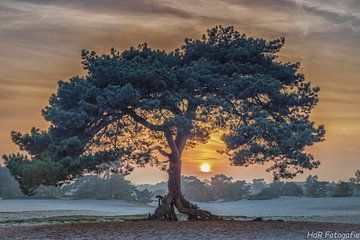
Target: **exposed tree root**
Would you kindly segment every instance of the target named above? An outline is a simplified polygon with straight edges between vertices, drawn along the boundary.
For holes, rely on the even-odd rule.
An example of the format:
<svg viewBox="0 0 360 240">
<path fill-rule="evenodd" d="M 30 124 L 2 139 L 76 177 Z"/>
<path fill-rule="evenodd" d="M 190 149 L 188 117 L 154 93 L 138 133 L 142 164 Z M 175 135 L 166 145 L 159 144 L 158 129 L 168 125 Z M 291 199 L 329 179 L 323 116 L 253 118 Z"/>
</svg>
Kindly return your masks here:
<svg viewBox="0 0 360 240">
<path fill-rule="evenodd" d="M 155 211 L 154 214 L 150 215 L 149 218 L 151 220 L 163 220 L 176 221 L 178 220 L 176 215 L 175 213 L 174 204 L 170 195 L 168 195 L 163 197 L 161 196 L 157 196 L 159 202 L 158 206 Z"/>
<path fill-rule="evenodd" d="M 175 206 L 179 212 L 184 214 L 188 216 L 188 220 L 197 220 L 204 221 L 213 220 L 217 220 L 222 219 L 218 216 L 214 215 L 209 212 L 204 210 L 200 210 L 197 205 L 193 204 L 188 201 L 183 197 L 175 198 L 169 195 L 163 197 L 157 196 L 159 199 L 159 204 L 153 215 L 149 215 L 149 219 L 154 220 L 161 220 L 176 221 L 178 220 L 174 210 Z"/>
</svg>

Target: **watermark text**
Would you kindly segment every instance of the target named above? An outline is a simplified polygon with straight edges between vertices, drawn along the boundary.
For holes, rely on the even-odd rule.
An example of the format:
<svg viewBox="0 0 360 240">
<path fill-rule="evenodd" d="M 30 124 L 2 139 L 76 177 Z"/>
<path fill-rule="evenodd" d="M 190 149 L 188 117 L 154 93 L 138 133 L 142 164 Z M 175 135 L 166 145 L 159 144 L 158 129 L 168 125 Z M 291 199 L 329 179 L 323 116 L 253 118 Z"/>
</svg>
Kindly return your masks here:
<svg viewBox="0 0 360 240">
<path fill-rule="evenodd" d="M 307 232 L 307 238 L 310 239 L 334 239 L 338 240 L 355 239 L 360 239 L 360 232 L 352 231 L 347 232 L 331 231 L 311 231 Z"/>
</svg>

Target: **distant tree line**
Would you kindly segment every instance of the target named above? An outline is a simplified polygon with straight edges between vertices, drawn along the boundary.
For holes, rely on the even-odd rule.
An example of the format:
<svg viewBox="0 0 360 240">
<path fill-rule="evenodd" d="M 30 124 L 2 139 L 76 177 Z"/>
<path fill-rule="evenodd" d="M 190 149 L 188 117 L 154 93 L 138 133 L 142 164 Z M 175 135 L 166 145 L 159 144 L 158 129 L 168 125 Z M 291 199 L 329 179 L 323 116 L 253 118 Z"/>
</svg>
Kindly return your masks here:
<svg viewBox="0 0 360 240">
<path fill-rule="evenodd" d="M 349 182 L 341 182 L 337 183 L 324 181 L 319 181 L 318 175 L 309 175 L 304 183 L 284 182 L 279 181 L 275 181 L 267 187 L 264 186 L 261 191 L 249 197 L 249 199 L 262 200 L 276 198 L 280 196 L 304 196 L 317 198 L 322 197 L 348 197 L 353 196 L 355 192 L 358 197 L 359 195 L 360 173 L 359 176 L 359 182 L 355 181 L 354 178 L 350 178 Z M 259 180 L 257 179 L 253 184 L 259 185 Z"/>
<path fill-rule="evenodd" d="M 232 177 L 229 177 L 223 174 L 218 174 L 214 176 L 209 180 L 202 181 L 194 176 L 182 176 L 182 191 L 187 199 L 195 201 L 211 201 L 222 200 L 229 201 L 242 199 L 257 200 L 264 200 L 276 198 L 282 196 L 295 196 L 299 197 L 303 196 L 316 198 L 321 197 L 348 197 L 360 194 L 357 189 L 360 188 L 360 171 L 359 171 L 357 180 L 350 178 L 349 182 L 341 182 L 337 183 L 333 182 L 320 181 L 317 175 L 309 175 L 305 182 L 289 182 L 275 181 L 269 184 L 266 183 L 264 179 L 254 179 L 252 183 L 247 183 L 244 181 L 234 181 Z M 166 194 L 166 181 L 153 185 L 145 184 L 138 187 L 142 189 L 147 189 L 157 195 L 162 195 Z"/>
<path fill-rule="evenodd" d="M 146 189 L 142 190 L 138 190 L 131 182 L 127 180 L 120 174 L 116 174 L 104 176 L 92 175 L 80 177 L 76 179 L 73 183 L 61 187 L 49 186 L 41 186 L 37 188 L 34 195 L 30 197 L 22 193 L 16 180 L 10 174 L 7 168 L 0 167 L 0 198 L 5 199 L 27 198 L 54 199 L 62 198 L 81 199 L 116 199 L 129 201 L 148 202 L 152 202 L 152 193 Z"/>
<path fill-rule="evenodd" d="M 195 201 L 214 201 L 218 200 L 231 201 L 243 199 L 256 200 L 263 200 L 275 198 L 282 196 L 331 197 L 340 197 L 359 196 L 360 180 L 360 171 L 356 171 L 355 176 L 349 179 L 349 182 L 342 182 L 336 183 L 332 182 L 320 181 L 317 175 L 309 175 L 305 182 L 289 182 L 275 181 L 269 184 L 262 179 L 254 179 L 252 183 L 248 183 L 240 180 L 235 180 L 231 177 L 221 174 L 214 175 L 210 180 L 201 180 L 194 176 L 182 176 L 182 191 L 187 199 Z M 17 182 L 10 174 L 7 168 L 0 167 L 0 198 L 5 199 L 28 198 L 38 198 L 53 199 L 60 198 L 83 199 L 116 199 L 149 203 L 158 195 L 165 195 L 167 190 L 167 182 L 161 182 L 153 185 L 149 184 L 145 184 L 136 186 L 119 174 L 110 174 L 102 176 L 95 175 L 90 175 L 77 178 L 73 183 L 61 187 L 47 186 L 40 186 L 34 195 L 30 197 L 23 194 L 22 193 Z"/>
<path fill-rule="evenodd" d="M 232 177 L 225 176 L 224 174 L 218 174 L 212 177 L 211 177 L 210 181 L 201 181 L 197 178 L 193 176 L 186 177 L 182 176 L 182 183 L 183 193 L 188 199 L 196 201 L 213 201 L 221 199 L 222 200 L 237 200 L 241 199 L 246 198 L 250 195 L 250 190 L 251 186 L 244 181 L 233 181 Z"/>
</svg>

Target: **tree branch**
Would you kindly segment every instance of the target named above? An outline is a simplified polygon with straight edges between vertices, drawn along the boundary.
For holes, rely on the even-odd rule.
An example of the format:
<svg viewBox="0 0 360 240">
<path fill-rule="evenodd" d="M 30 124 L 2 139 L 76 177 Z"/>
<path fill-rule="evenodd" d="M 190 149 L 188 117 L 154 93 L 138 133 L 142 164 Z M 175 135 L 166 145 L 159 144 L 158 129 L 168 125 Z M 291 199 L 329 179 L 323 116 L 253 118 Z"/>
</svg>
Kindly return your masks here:
<svg viewBox="0 0 360 240">
<path fill-rule="evenodd" d="M 167 154 L 166 151 L 162 152 L 158 149 L 160 153 L 169 157 L 172 155 L 176 159 L 180 160 L 181 156 L 181 154 L 172 136 L 170 129 L 169 129 L 163 125 L 156 125 L 149 122 L 145 119 L 140 116 L 130 109 L 127 109 L 126 113 L 131 117 L 137 122 L 150 129 L 150 130 L 157 131 L 163 131 L 166 139 L 171 150 L 171 154 Z"/>
<path fill-rule="evenodd" d="M 156 125 L 149 122 L 145 119 L 140 116 L 133 111 L 129 109 L 128 108 L 125 112 L 137 122 L 150 129 L 150 130 L 157 131 L 166 131 L 165 126 L 161 125 Z"/>
<path fill-rule="evenodd" d="M 156 146 L 152 149 L 156 150 L 155 149 L 159 151 L 159 153 L 166 157 L 170 157 L 172 155 L 161 148 L 163 147 L 159 146 Z"/>
<path fill-rule="evenodd" d="M 181 155 L 175 142 L 173 138 L 170 130 L 169 129 L 165 131 L 164 132 L 165 136 L 170 148 L 172 152 L 172 154 L 175 158 L 176 159 L 180 160 Z"/>
<path fill-rule="evenodd" d="M 187 141 L 191 133 L 192 124 L 192 122 L 190 126 L 183 127 L 185 128 L 179 129 L 182 131 L 178 131 L 178 133 L 176 137 L 175 142 L 177 146 L 180 155 L 181 155 L 185 147 Z M 187 119 L 190 119 L 190 121 L 194 120 L 196 112 L 198 105 L 193 103 L 192 101 L 188 101 L 187 109 L 184 115 Z"/>
<path fill-rule="evenodd" d="M 175 141 L 177 147 L 180 154 L 181 155 L 185 147 L 187 141 L 190 135 L 190 130 L 186 130 L 183 132 L 181 132 L 177 134 Z"/>
</svg>

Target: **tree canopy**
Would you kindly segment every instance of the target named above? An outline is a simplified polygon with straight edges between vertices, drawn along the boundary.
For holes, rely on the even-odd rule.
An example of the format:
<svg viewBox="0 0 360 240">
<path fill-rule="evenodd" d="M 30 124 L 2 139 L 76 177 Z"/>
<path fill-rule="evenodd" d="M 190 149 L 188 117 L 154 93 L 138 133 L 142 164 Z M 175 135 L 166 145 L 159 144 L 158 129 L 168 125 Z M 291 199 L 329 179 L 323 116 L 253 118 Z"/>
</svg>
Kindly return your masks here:
<svg viewBox="0 0 360 240">
<path fill-rule="evenodd" d="M 120 51 L 112 49 L 110 54 L 99 55 L 93 51 L 83 50 L 81 57 L 83 66 L 87 73 L 83 76 L 74 76 L 68 81 L 59 81 L 57 92 L 50 97 L 49 104 L 42 111 L 43 117 L 51 123 L 49 129 L 45 130 L 34 128 L 28 133 L 12 132 L 12 141 L 28 154 L 13 154 L 4 156 L 7 166 L 19 182 L 23 191 L 29 194 L 40 184 L 53 185 L 65 183 L 86 172 L 99 172 L 109 168 L 116 172 L 129 173 L 136 167 L 148 164 L 165 169 L 167 163 L 160 160 L 159 155 L 180 159 L 183 150 L 207 142 L 213 132 L 221 132 L 226 146 L 221 152 L 228 155 L 232 165 L 245 166 L 269 163 L 268 171 L 272 172 L 276 178 L 290 178 L 306 169 L 316 168 L 320 164 L 311 154 L 304 151 L 306 147 L 323 140 L 325 131 L 323 126 L 317 126 L 309 119 L 311 111 L 317 103 L 319 88 L 312 86 L 299 71 L 300 63 L 283 63 L 277 59 L 279 51 L 283 47 L 285 40 L 281 38 L 269 41 L 264 39 L 252 38 L 238 32 L 232 27 L 217 27 L 211 29 L 200 39 L 195 40 L 187 38 L 180 48 L 170 52 L 152 49 L 146 44 Z"/>
</svg>

